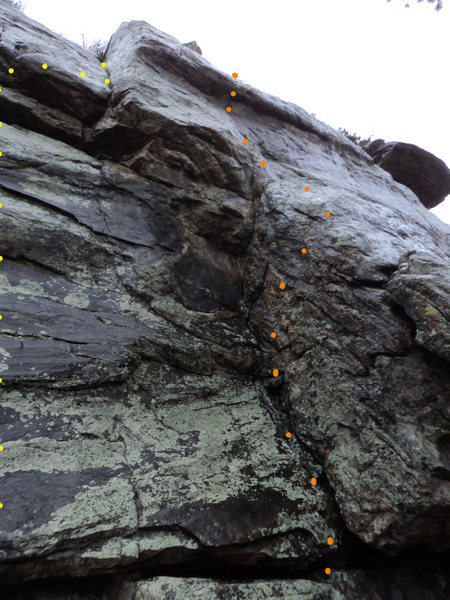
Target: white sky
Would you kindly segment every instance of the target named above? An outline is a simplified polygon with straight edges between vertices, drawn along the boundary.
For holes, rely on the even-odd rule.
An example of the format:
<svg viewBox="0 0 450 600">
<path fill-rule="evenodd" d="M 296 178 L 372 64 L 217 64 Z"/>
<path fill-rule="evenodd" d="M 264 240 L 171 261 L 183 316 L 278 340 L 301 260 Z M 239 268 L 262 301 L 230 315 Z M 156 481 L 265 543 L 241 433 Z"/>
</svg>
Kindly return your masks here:
<svg viewBox="0 0 450 600">
<path fill-rule="evenodd" d="M 342 127 L 361 136 L 413 143 L 431 152 L 450 165 L 450 127 L 448 113 L 450 105 L 449 64 L 450 52 L 450 9 L 447 4 L 439 13 L 425 0 L 420 4 L 415 0 L 409 0 L 410 8 L 406 8 L 401 0 L 294 0 L 25 0 L 27 15 L 71 40 L 81 43 L 83 33 L 88 44 L 97 39 L 108 40 L 123 21 L 144 20 L 183 42 L 198 41 L 205 59 L 226 73 L 238 72 L 240 79 L 257 88 L 297 104 L 335 128 Z M 450 224 L 450 195 L 433 212 L 444 221 Z"/>
</svg>

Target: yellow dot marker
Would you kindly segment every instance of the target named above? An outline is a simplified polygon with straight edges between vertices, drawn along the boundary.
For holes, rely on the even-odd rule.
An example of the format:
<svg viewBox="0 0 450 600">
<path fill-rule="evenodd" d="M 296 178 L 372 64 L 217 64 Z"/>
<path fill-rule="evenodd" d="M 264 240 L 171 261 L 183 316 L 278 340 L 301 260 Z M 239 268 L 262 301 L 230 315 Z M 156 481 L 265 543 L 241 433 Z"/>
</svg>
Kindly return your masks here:
<svg viewBox="0 0 450 600">
<path fill-rule="evenodd" d="M 101 65 L 101 67 L 105 68 L 106 66 L 106 62 L 102 62 Z"/>
<path fill-rule="evenodd" d="M 1 384 L 3 380 L 1 379 L 3 378 L 0 378 L 0 382 Z"/>
<path fill-rule="evenodd" d="M 1 209 L 3 205 L 1 204 L 3 203 L 0 203 L 0 207 Z"/>
<path fill-rule="evenodd" d="M 318 483 L 317 482 L 316 478 L 312 477 L 310 482 L 312 486 L 314 486 Z"/>
<path fill-rule="evenodd" d="M 310 189 L 307 185 L 304 189 L 306 193 L 307 192 L 311 190 Z"/>
<path fill-rule="evenodd" d="M 236 91 L 231 91 L 230 94 L 232 97 L 236 96 Z"/>
<path fill-rule="evenodd" d="M 109 84 L 110 83 L 110 79 L 108 78 L 105 79 L 105 84 Z"/>
<path fill-rule="evenodd" d="M 226 110 L 227 112 L 231 112 L 232 110 L 232 108 L 228 106 L 227 108 L 226 106 Z"/>
<path fill-rule="evenodd" d="M 2 152 L 0 152 L 0 158 L 2 156 Z"/>
<path fill-rule="evenodd" d="M 235 71 L 233 74 L 232 72 L 232 77 L 236 79 L 237 77 L 238 79 L 238 75 Z"/>
<path fill-rule="evenodd" d="M 332 537 L 328 537 L 327 539 L 327 543 L 330 547 L 333 543 L 333 539 Z"/>
<path fill-rule="evenodd" d="M 0 316 L 0 320 L 3 318 L 1 314 Z"/>
<path fill-rule="evenodd" d="M 279 373 L 278 369 L 274 369 L 273 371 L 273 375 L 274 377 L 278 377 Z"/>
<path fill-rule="evenodd" d="M 3 508 L 3 505 L 0 501 L 0 509 Z"/>
<path fill-rule="evenodd" d="M 326 210 L 325 215 L 327 218 L 331 216 L 331 214 L 328 210 L 327 212 Z"/>
<path fill-rule="evenodd" d="M 0 128 L 2 126 L 2 122 L 0 122 Z"/>
<path fill-rule="evenodd" d="M 326 568 L 325 569 L 325 574 L 329 575 L 331 573 L 331 569 L 328 567 Z"/>
<path fill-rule="evenodd" d="M 280 289 L 285 289 L 286 286 L 285 283 L 283 283 L 283 282 L 279 284 Z"/>
<path fill-rule="evenodd" d="M 15 69 L 11 68 L 7 71 L 11 74 L 15 73 L 14 72 L 14 70 Z"/>
<path fill-rule="evenodd" d="M 275 338 L 277 334 L 274 332 L 272 332 L 271 335 L 272 338 Z"/>
<path fill-rule="evenodd" d="M 263 159 L 260 163 L 261 168 L 262 167 L 265 167 L 266 165 L 266 163 Z"/>
<path fill-rule="evenodd" d="M 83 77 L 85 77 L 86 73 L 85 75 L 85 72 L 80 72 L 80 76 Z"/>
<path fill-rule="evenodd" d="M 46 70 L 48 67 L 48 65 L 44 63 L 43 65 L 42 63 L 42 69 Z"/>
<path fill-rule="evenodd" d="M 1 444 L 0 447 L 0 452 L 4 450 L 4 448 Z"/>
<path fill-rule="evenodd" d="M 307 249 L 306 248 L 302 248 L 301 251 L 302 254 L 306 254 L 307 253 Z"/>
<path fill-rule="evenodd" d="M 3 256 L 0 256 L 0 262 L 3 261 Z"/>
<path fill-rule="evenodd" d="M 243 142 L 244 144 L 248 144 L 249 140 L 246 138 L 244 138 Z"/>
<path fill-rule="evenodd" d="M 286 434 L 285 434 L 287 438 L 290 438 L 292 434 L 290 432 L 286 432 Z"/>
</svg>

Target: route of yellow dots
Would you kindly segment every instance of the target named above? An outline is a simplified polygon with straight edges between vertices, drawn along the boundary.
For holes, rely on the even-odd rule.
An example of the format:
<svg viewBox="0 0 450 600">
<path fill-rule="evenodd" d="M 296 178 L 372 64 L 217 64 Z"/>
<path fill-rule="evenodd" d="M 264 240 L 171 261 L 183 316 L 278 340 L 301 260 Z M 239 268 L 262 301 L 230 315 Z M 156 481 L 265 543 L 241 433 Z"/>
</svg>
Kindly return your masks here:
<svg viewBox="0 0 450 600">
<path fill-rule="evenodd" d="M 13 69 L 9 69 L 10 74 L 11 73 L 15 71 Z M 0 262 L 3 261 L 3 256 L 0 256 Z M 2 451 L 3 450 L 3 446 L 0 446 L 0 451 Z M 4 507 L 2 506 L 4 505 L 0 503 L 0 508 Z M 0 208 L 2 208 L 2 203 L 0 203 Z M 0 383 L 2 383 L 2 378 L 0 378 Z M 0 152 L 0 157 L 2 156 L 2 152 Z M 0 127 L 2 125 L 1 121 L 0 123 Z M 2 318 L 1 314 L 0 316 L 0 320 Z M 0 87 L 0 91 L 1 93 L 1 89 Z"/>
</svg>

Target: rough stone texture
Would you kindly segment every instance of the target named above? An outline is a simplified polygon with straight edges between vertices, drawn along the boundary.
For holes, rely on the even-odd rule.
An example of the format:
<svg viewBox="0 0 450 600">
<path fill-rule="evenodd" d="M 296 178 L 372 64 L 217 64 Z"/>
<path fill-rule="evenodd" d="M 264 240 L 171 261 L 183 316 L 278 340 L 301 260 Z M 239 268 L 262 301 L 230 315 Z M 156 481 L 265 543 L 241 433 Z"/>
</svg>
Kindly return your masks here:
<svg viewBox="0 0 450 600">
<path fill-rule="evenodd" d="M 185 46 L 196 52 L 201 55 L 202 55 L 202 53 L 201 49 L 197 43 L 196 41 L 193 41 L 183 44 Z"/>
<path fill-rule="evenodd" d="M 429 152 L 413 144 L 398 142 L 389 142 L 379 139 L 363 145 L 364 149 L 372 156 L 377 164 L 390 173 L 396 181 L 409 187 L 419 198 L 426 208 L 430 209 L 441 203 L 450 192 L 450 171 L 444 162 Z"/>
<path fill-rule="evenodd" d="M 449 547 L 449 313 L 449 228 L 427 211 L 413 191 L 398 183 L 356 144 L 298 107 L 258 91 L 216 70 L 201 55 L 144 22 L 123 23 L 109 43 L 105 71 L 94 55 L 52 33 L 0 0 L 0 121 L 0 203 L 0 308 L 1 399 L 0 416 L 0 573 L 5 597 L 74 600 L 115 598 L 347 598 L 435 600 L 448 597 L 449 581 L 442 562 Z M 49 584 L 52 578 L 77 577 L 72 591 Z M 112 574 L 130 579 L 94 585 L 92 578 Z M 329 579 L 322 573 L 326 565 L 334 568 Z"/>
</svg>

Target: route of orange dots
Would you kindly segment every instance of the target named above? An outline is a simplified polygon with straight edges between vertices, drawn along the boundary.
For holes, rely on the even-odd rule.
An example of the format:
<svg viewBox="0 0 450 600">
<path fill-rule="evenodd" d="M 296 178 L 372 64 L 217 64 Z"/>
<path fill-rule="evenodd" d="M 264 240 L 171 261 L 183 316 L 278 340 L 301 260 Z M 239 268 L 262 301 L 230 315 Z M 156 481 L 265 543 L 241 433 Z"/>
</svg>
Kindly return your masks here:
<svg viewBox="0 0 450 600">
<path fill-rule="evenodd" d="M 317 480 L 314 476 L 310 479 L 310 483 L 313 487 L 317 485 Z M 333 544 L 333 539 L 330 535 L 327 539 L 327 543 L 330 548 Z M 331 571 L 331 568 L 327 567 L 324 569 L 325 575 L 330 575 Z M 280 282 L 279 285 L 280 289 L 284 290 L 286 286 L 284 282 Z M 274 377 L 278 377 L 279 373 L 278 369 L 274 369 L 273 372 Z M 288 440 L 292 436 L 291 432 L 286 432 L 285 435 Z M 331 215 L 330 211 L 325 211 L 325 217 L 329 218 Z M 307 249 L 302 247 L 301 252 L 303 254 L 307 254 Z M 270 334 L 273 339 L 278 335 L 274 332 Z M 306 193 L 311 189 L 306 185 L 304 189 Z"/>
<path fill-rule="evenodd" d="M 260 164 L 261 168 L 266 166 L 266 161 L 262 160 L 261 159 Z M 237 93 L 234 89 L 230 93 L 231 97 L 235 97 Z M 235 72 L 231 74 L 233 78 L 236 79 L 238 78 L 238 73 Z M 227 105 L 226 110 L 229 114 L 232 111 L 232 107 L 228 106 Z M 243 141 L 244 144 L 248 144 L 249 142 L 248 138 L 244 138 Z"/>
</svg>

